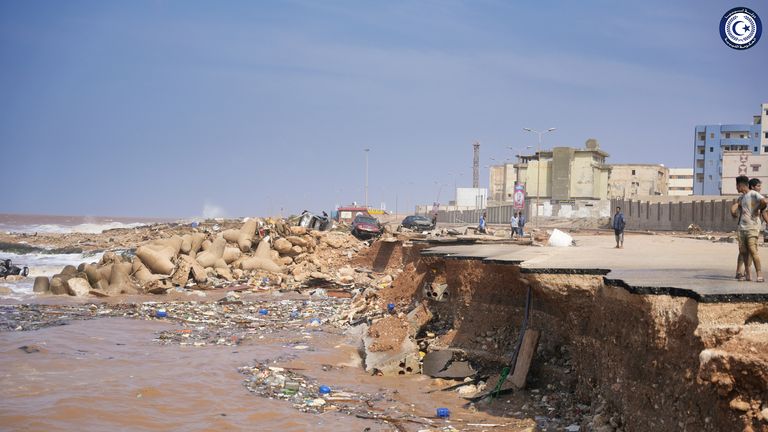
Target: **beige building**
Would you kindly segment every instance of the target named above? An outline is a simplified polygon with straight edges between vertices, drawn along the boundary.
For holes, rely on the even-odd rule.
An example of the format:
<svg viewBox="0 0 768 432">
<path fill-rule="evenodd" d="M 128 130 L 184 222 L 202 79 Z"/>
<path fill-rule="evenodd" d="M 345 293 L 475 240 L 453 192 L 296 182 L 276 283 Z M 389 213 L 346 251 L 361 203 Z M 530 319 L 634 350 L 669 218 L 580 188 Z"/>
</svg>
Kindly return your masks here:
<svg viewBox="0 0 768 432">
<path fill-rule="evenodd" d="M 694 175 L 693 168 L 669 168 L 668 183 L 668 195 L 673 196 L 689 196 L 693 195 L 693 177 Z"/>
<path fill-rule="evenodd" d="M 762 154 L 756 155 L 749 151 L 723 151 L 721 190 L 723 195 L 737 194 L 735 180 L 740 175 L 745 175 L 750 178 L 759 178 L 764 185 L 768 180 L 768 154 Z M 768 189 L 763 189 L 763 193 L 767 193 Z"/>
<path fill-rule="evenodd" d="M 512 200 L 515 183 L 519 182 L 525 185 L 528 197 L 533 198 L 537 196 L 541 199 L 560 202 L 581 199 L 608 199 L 608 180 L 610 168 L 604 161 L 609 155 L 600 149 L 596 140 L 591 139 L 586 142 L 586 147 L 582 149 L 566 147 L 556 147 L 551 150 L 520 157 L 520 163 L 491 166 L 490 173 L 491 200 L 497 202 L 508 202 Z"/>
<path fill-rule="evenodd" d="M 664 165 L 658 164 L 610 164 L 611 169 L 608 184 L 608 192 L 610 198 L 620 198 L 625 199 L 648 196 L 667 195 L 669 170 Z"/>
</svg>

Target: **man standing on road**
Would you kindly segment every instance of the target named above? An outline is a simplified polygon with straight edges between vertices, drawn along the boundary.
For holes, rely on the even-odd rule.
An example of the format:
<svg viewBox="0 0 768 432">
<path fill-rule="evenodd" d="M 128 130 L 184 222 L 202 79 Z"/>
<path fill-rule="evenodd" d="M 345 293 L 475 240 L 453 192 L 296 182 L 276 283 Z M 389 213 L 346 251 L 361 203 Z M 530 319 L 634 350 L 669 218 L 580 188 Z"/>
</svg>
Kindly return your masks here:
<svg viewBox="0 0 768 432">
<path fill-rule="evenodd" d="M 483 212 L 481 216 L 479 221 L 478 232 L 482 233 L 486 233 L 486 212 Z"/>
<path fill-rule="evenodd" d="M 616 248 L 623 248 L 624 234 L 624 229 L 626 224 L 625 219 L 620 207 L 616 207 L 616 212 L 613 218 L 612 225 L 613 230 L 614 228 L 616 244 Z"/>
<path fill-rule="evenodd" d="M 524 227 L 526 222 L 526 218 L 522 212 L 519 213 L 518 222 L 518 233 L 520 237 L 524 237 Z"/>
<path fill-rule="evenodd" d="M 511 228 L 511 238 L 514 238 L 516 233 L 517 233 L 519 228 L 517 214 L 513 213 L 513 214 L 510 220 Z"/>
<path fill-rule="evenodd" d="M 750 263 L 754 262 L 756 273 L 756 282 L 763 282 L 764 280 L 761 268 L 761 262 L 757 247 L 757 242 L 760 230 L 760 210 L 765 209 L 768 202 L 761 194 L 754 190 L 750 190 L 749 177 L 742 175 L 736 178 L 737 191 L 741 194 L 737 200 L 731 207 L 731 212 L 734 217 L 738 217 L 738 229 L 739 253 L 742 261 L 745 265 L 745 271 L 744 275 L 737 275 L 738 280 L 751 280 L 750 273 Z"/>
</svg>

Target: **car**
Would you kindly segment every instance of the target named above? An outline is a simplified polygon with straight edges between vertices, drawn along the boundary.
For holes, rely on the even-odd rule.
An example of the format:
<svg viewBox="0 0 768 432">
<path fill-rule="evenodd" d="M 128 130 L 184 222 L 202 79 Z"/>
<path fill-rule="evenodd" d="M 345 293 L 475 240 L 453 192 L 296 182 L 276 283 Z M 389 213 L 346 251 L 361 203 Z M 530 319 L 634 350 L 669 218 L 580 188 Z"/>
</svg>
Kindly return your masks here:
<svg viewBox="0 0 768 432">
<path fill-rule="evenodd" d="M 401 224 L 403 227 L 411 229 L 417 231 L 429 230 L 434 228 L 432 221 L 424 216 L 416 215 L 413 215 L 405 217 Z"/>
<path fill-rule="evenodd" d="M 380 235 L 382 230 L 378 220 L 368 215 L 361 215 L 356 216 L 352 223 L 352 227 L 351 234 L 360 239 L 366 239 L 378 236 Z"/>
</svg>

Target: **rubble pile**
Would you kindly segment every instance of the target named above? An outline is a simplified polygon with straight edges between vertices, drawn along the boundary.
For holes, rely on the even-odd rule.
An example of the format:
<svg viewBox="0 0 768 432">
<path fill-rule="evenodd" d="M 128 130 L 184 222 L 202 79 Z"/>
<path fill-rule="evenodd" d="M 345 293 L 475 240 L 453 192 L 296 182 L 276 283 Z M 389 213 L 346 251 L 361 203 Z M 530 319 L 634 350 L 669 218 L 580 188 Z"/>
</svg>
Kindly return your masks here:
<svg viewBox="0 0 768 432">
<path fill-rule="evenodd" d="M 136 249 L 105 252 L 99 262 L 68 266 L 51 278 L 39 277 L 35 280 L 34 292 L 59 295 L 108 297 L 123 294 L 139 294 L 143 293 L 162 294 L 175 287 L 192 287 L 225 286 L 235 283 L 243 283 L 256 287 L 263 278 L 271 278 L 275 286 L 290 289 L 305 285 L 337 283 L 341 285 L 368 284 L 372 282 L 367 274 L 360 274 L 349 268 L 338 269 L 367 244 L 344 232 L 311 230 L 300 226 L 291 226 L 284 220 L 248 218 L 240 226 L 221 230 L 220 225 L 198 226 L 188 229 L 186 233 L 151 239 L 146 235 Z M 168 234 L 158 230 L 157 235 Z"/>
</svg>

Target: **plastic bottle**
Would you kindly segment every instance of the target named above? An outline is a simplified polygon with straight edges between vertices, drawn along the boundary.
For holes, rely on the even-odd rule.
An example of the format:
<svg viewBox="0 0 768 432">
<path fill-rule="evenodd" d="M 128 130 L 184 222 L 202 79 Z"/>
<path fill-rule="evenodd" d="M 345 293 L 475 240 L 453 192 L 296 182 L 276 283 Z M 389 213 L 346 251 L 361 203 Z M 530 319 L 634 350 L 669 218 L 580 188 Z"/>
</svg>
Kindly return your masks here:
<svg viewBox="0 0 768 432">
<path fill-rule="evenodd" d="M 269 311 L 266 309 L 259 309 L 258 313 L 261 315 L 268 315 Z"/>
<path fill-rule="evenodd" d="M 395 305 L 394 303 L 390 303 L 387 305 L 387 309 L 389 313 L 393 313 L 395 309 Z"/>
<path fill-rule="evenodd" d="M 331 389 L 330 387 L 325 385 L 321 385 L 319 388 L 319 394 L 324 395 L 330 394 L 331 393 Z"/>
<path fill-rule="evenodd" d="M 436 413 L 437 417 L 440 418 L 446 418 L 450 417 L 450 412 L 448 408 L 446 408 L 440 407 L 442 408 L 437 408 Z"/>
<path fill-rule="evenodd" d="M 167 312 L 166 310 L 161 308 L 156 310 L 155 315 L 158 318 L 163 318 L 167 317 Z"/>
</svg>

